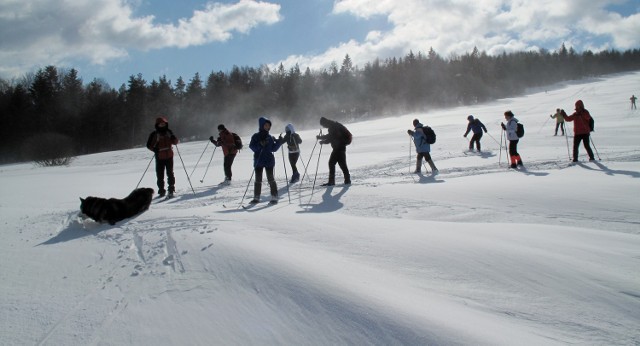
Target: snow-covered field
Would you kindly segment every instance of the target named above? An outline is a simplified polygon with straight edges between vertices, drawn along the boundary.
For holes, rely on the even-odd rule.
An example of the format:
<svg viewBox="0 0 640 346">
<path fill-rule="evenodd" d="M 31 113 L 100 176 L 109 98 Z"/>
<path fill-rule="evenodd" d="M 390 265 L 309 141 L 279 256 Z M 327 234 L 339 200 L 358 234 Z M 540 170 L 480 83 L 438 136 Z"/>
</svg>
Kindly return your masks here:
<svg viewBox="0 0 640 346">
<path fill-rule="evenodd" d="M 301 131 L 304 164 L 309 164 L 311 179 L 287 188 L 281 152 L 275 157 L 281 203 L 267 208 L 265 202 L 250 210 L 238 208 L 251 176 L 251 153 L 245 149 L 236 159 L 232 186 L 218 187 L 223 178 L 221 151 L 217 151 L 204 182 L 200 183 L 213 148 L 210 144 L 196 168 L 207 142 L 184 143 L 178 146 L 186 168 L 176 156 L 177 197 L 167 201 L 154 201 L 149 211 L 111 226 L 78 219 L 79 196 L 123 197 L 136 187 L 152 155 L 145 148 L 78 157 L 69 167 L 40 168 L 30 164 L 0 165 L 0 345 L 297 345 L 432 344 L 513 345 L 572 344 L 639 345 L 640 335 L 640 111 L 629 110 L 629 96 L 640 93 L 640 73 L 630 73 L 551 87 L 520 97 L 467 108 L 446 109 L 348 125 L 355 138 L 347 153 L 354 185 L 312 189 L 320 145 L 312 153 L 318 128 Z M 593 138 L 600 161 L 589 163 L 582 147 L 579 165 L 569 165 L 567 138 L 553 135 L 554 122 L 548 118 L 559 106 L 571 114 L 575 100 L 582 98 L 597 122 Z M 412 175 L 415 152 L 406 133 L 415 117 L 434 128 L 439 138 L 431 151 L 440 175 Z M 507 108 L 512 110 L 528 130 L 519 145 L 526 170 L 507 170 L 504 152 L 500 153 L 500 123 Z M 484 154 L 465 152 L 469 142 L 463 137 L 469 113 L 481 119 L 490 130 L 483 138 Z M 327 181 L 329 146 L 322 149 L 316 184 Z M 156 189 L 153 164 L 140 185 Z M 286 125 L 273 118 L 276 136 Z M 186 178 L 192 172 L 193 193 Z M 252 133 L 242 133 L 246 145 Z"/>
</svg>

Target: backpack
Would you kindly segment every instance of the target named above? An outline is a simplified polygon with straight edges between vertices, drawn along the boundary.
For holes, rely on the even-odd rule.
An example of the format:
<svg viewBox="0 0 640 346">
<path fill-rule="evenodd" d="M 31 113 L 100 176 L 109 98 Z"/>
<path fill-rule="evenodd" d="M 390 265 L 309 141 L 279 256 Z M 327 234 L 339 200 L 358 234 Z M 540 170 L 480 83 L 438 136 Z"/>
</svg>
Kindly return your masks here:
<svg viewBox="0 0 640 346">
<path fill-rule="evenodd" d="M 234 144 L 237 150 L 241 150 L 243 148 L 243 144 L 241 139 L 240 136 L 235 133 L 232 133 L 234 140 Z"/>
<path fill-rule="evenodd" d="M 352 143 L 352 135 L 350 131 L 343 125 L 342 124 L 342 129 L 343 141 L 345 145 L 348 145 Z"/>
<path fill-rule="evenodd" d="M 436 141 L 436 135 L 434 131 L 431 127 L 427 126 L 423 126 L 425 127 L 422 127 L 425 138 L 426 143 L 430 144 L 434 144 Z"/>
<path fill-rule="evenodd" d="M 594 130 L 594 119 L 591 115 L 590 121 L 589 119 L 589 124 L 590 132 L 593 132 Z"/>
<path fill-rule="evenodd" d="M 523 137 L 525 132 L 523 124 L 518 122 L 517 124 L 516 133 L 517 137 L 519 138 Z"/>
</svg>

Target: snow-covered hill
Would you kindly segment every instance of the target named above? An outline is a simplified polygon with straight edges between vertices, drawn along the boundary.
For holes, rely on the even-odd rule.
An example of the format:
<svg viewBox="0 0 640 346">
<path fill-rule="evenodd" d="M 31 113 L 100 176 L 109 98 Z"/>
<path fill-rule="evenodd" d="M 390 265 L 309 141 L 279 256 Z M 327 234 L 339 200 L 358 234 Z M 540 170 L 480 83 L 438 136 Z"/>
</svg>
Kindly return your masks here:
<svg viewBox="0 0 640 346">
<path fill-rule="evenodd" d="M 630 73 L 557 86 L 524 96 L 472 107 L 439 110 L 347 125 L 355 137 L 347 152 L 353 186 L 318 187 L 327 179 L 329 147 L 323 147 L 317 166 L 320 144 L 311 155 L 319 128 L 301 131 L 303 160 L 311 175 L 300 184 L 287 187 L 281 153 L 275 157 L 281 203 L 273 207 L 239 208 L 251 176 L 251 154 L 245 150 L 236 159 L 232 186 L 218 187 L 223 178 L 221 152 L 217 152 L 201 184 L 213 148 L 204 141 L 178 145 L 185 166 L 176 156 L 177 198 L 154 202 L 148 212 L 111 226 L 78 219 L 79 196 L 124 197 L 136 186 L 152 156 L 145 148 L 78 157 L 69 167 L 42 168 L 27 164 L 0 166 L 0 226 L 0 345 L 145 345 L 280 344 L 296 345 L 375 344 L 608 344 L 640 344 L 640 145 L 640 111 L 629 110 L 629 96 L 640 93 L 640 73 Z M 554 135 L 550 115 L 559 107 L 571 112 L 575 101 L 581 98 L 597 121 L 593 139 L 600 161 L 588 163 L 582 147 L 580 164 L 570 166 L 567 145 L 572 139 Z M 440 174 L 411 175 L 415 152 L 406 133 L 415 117 L 436 129 L 438 139 L 431 152 Z M 500 148 L 502 113 L 509 108 L 528 129 L 519 147 L 526 170 L 507 170 Z M 471 113 L 488 126 L 483 154 L 467 153 L 466 118 Z M 156 188 L 153 166 L 140 185 Z M 285 124 L 274 119 L 273 134 L 283 131 Z M 192 172 L 193 193 L 186 178 Z M 311 189 L 317 168 L 316 188 Z M 248 143 L 251 132 L 241 136 Z"/>
</svg>

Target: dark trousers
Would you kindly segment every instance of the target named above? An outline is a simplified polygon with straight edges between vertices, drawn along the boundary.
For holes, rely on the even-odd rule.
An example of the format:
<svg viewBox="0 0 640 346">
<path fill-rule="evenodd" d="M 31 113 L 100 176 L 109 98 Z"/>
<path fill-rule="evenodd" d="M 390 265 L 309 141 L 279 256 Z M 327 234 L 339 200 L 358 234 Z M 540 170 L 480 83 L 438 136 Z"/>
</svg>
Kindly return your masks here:
<svg viewBox="0 0 640 346">
<path fill-rule="evenodd" d="M 509 140 L 509 155 L 512 156 L 519 156 L 517 149 L 517 147 L 519 140 Z"/>
<path fill-rule="evenodd" d="M 175 192 L 175 178 L 173 168 L 173 158 L 168 159 L 156 159 L 156 168 L 157 182 L 158 192 L 165 191 L 164 185 L 165 183 L 164 179 L 165 171 L 168 179 L 168 191 L 171 193 Z"/>
<path fill-rule="evenodd" d="M 232 172 L 231 168 L 235 158 L 236 154 L 229 154 L 225 156 L 224 157 L 223 164 L 225 176 L 230 181 L 232 176 Z"/>
<path fill-rule="evenodd" d="M 473 149 L 475 142 L 477 150 L 480 151 L 481 149 L 480 139 L 482 138 L 483 134 L 484 133 L 480 132 L 478 133 L 474 133 L 471 139 L 469 144 L 469 148 L 470 150 Z"/>
<path fill-rule="evenodd" d="M 590 134 L 584 134 L 580 135 L 575 135 L 574 137 L 573 150 L 573 160 L 577 162 L 578 156 L 578 151 L 580 142 L 583 141 L 584 146 L 586 150 L 590 160 L 594 160 L 594 156 L 592 150 L 590 146 Z"/>
<path fill-rule="evenodd" d="M 330 156 L 328 164 L 329 166 L 329 183 L 335 183 L 335 167 L 337 162 L 342 171 L 344 176 L 345 182 L 350 182 L 350 174 L 347 166 L 346 159 L 346 148 L 341 148 L 343 149 L 338 148 L 333 150 Z"/>
<path fill-rule="evenodd" d="M 562 134 L 563 136 L 565 133 L 565 131 L 564 122 L 560 122 L 562 123 L 556 123 L 555 132 L 556 136 L 558 132 L 558 129 L 561 128 Z"/>
<path fill-rule="evenodd" d="M 298 170 L 296 166 L 297 164 L 297 162 L 300 156 L 300 154 L 299 152 L 295 152 L 293 153 L 289 153 L 289 161 L 293 172 L 292 173 L 294 174 L 298 173 Z"/>
<path fill-rule="evenodd" d="M 276 183 L 274 177 L 274 167 L 255 167 L 255 172 L 254 197 L 258 198 L 261 194 L 262 181 L 263 171 L 264 169 L 266 172 L 267 180 L 270 187 L 271 196 L 276 197 L 278 196 L 278 192 Z"/>
</svg>

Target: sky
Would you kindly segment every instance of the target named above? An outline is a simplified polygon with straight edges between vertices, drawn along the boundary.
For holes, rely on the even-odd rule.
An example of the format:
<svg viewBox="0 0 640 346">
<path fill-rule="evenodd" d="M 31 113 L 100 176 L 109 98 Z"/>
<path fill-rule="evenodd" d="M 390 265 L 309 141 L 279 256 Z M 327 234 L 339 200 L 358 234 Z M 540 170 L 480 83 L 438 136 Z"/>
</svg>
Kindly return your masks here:
<svg viewBox="0 0 640 346">
<path fill-rule="evenodd" d="M 426 53 L 431 47 L 443 57 L 470 52 L 475 47 L 490 54 L 545 48 L 553 52 L 563 44 L 578 51 L 614 49 L 623 50 L 640 47 L 640 3 L 636 0 L 552 0 L 530 1 L 489 0 L 469 1 L 415 0 L 304 0 L 263 1 L 247 0 L 226 1 L 118 0 L 2 0 L 0 4 L 0 77 L 6 80 L 22 77 L 48 65 L 64 68 L 76 68 L 86 84 L 95 78 L 103 79 L 116 88 L 140 72 L 148 82 L 164 75 L 174 83 L 180 75 L 187 82 L 198 72 L 203 80 L 212 72 L 229 71 L 235 66 L 260 67 L 264 65 L 274 68 L 281 63 L 288 69 L 298 64 L 303 71 L 308 67 L 314 70 L 326 68 L 333 62 L 339 65 L 348 53 L 355 66 L 361 67 L 377 58 L 401 57 L 412 51 Z"/>
<path fill-rule="evenodd" d="M 243 149 L 234 159 L 231 185 L 217 185 L 224 179 L 223 156 L 206 141 L 180 142 L 175 150 L 176 196 L 171 200 L 155 199 L 146 212 L 110 225 L 79 217 L 79 197 L 123 198 L 138 186 L 157 189 L 154 169 L 145 170 L 154 155 L 144 147 L 79 156 L 66 167 L 41 167 L 28 163 L 0 165 L 0 345 L 6 345 L 610 345 L 640 345 L 640 218 L 638 199 L 640 192 L 640 110 L 630 110 L 629 96 L 639 88 L 640 70 L 555 85 L 517 97 L 469 106 L 441 109 L 346 124 L 354 138 L 346 153 L 352 184 L 346 187 L 338 168 L 335 187 L 318 186 L 328 180 L 329 145 L 316 145 L 317 129 L 300 129 L 302 182 L 286 185 L 291 172 L 284 150 L 276 153 L 275 177 L 280 202 L 272 207 L 265 179 L 260 204 L 243 210 L 253 192 L 252 151 Z M 573 139 L 573 123 L 568 124 L 567 136 L 553 136 L 555 125 L 549 115 L 558 107 L 571 110 L 576 99 L 582 99 L 596 122 L 590 137 L 597 159 L 591 163 L 581 146 L 577 164 L 570 163 L 568 148 Z M 430 152 L 440 174 L 413 174 L 416 152 L 407 134 L 414 117 L 433 128 L 438 137 Z M 500 126 L 504 109 L 511 109 L 527 130 L 517 147 L 525 166 L 516 170 L 507 168 Z M 467 151 L 469 138 L 463 138 L 469 112 L 486 124 L 481 153 Z M 272 134 L 286 125 L 273 118 Z M 252 132 L 239 132 L 246 144 Z"/>
</svg>

